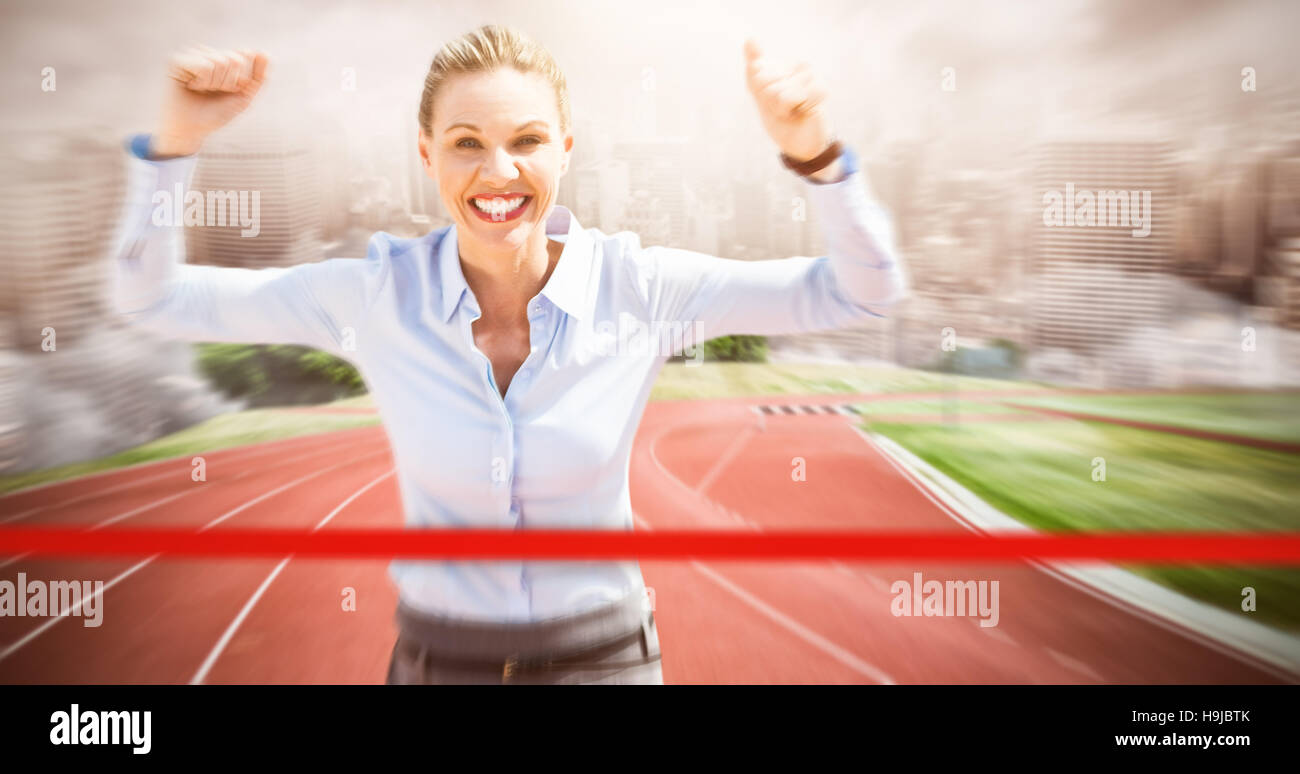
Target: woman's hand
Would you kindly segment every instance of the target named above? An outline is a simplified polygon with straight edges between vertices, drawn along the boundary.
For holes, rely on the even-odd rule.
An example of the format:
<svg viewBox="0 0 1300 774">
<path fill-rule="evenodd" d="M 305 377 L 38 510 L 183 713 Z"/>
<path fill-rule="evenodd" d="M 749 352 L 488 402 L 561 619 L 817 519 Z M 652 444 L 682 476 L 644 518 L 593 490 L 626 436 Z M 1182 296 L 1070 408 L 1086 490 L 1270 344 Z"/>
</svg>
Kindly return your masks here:
<svg viewBox="0 0 1300 774">
<path fill-rule="evenodd" d="M 265 81 L 268 59 L 264 54 L 250 51 L 216 50 L 203 46 L 186 50 L 173 55 L 168 64 L 169 86 L 160 123 L 151 140 L 150 151 L 157 156 L 178 156 L 196 153 L 208 135 L 225 125 L 247 108 Z"/>
<path fill-rule="evenodd" d="M 754 39 L 746 39 L 744 49 L 747 66 L 747 85 L 756 102 L 764 128 L 784 154 L 797 161 L 813 159 L 827 149 L 833 138 L 823 104 L 827 97 L 827 90 L 806 62 L 801 62 L 792 67 L 765 57 Z"/>
</svg>

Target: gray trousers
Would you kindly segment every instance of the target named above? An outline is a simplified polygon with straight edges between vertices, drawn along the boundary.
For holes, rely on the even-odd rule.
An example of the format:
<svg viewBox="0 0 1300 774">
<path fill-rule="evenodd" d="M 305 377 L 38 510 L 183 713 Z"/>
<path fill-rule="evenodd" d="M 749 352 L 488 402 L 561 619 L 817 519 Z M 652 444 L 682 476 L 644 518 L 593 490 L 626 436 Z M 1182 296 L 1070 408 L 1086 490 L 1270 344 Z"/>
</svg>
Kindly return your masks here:
<svg viewBox="0 0 1300 774">
<path fill-rule="evenodd" d="M 531 623 L 486 623 L 434 616 L 399 603 L 397 614 L 399 633 L 390 662 L 386 684 L 663 684 L 659 643 L 653 612 L 643 608 L 641 594 L 581 614 Z"/>
</svg>

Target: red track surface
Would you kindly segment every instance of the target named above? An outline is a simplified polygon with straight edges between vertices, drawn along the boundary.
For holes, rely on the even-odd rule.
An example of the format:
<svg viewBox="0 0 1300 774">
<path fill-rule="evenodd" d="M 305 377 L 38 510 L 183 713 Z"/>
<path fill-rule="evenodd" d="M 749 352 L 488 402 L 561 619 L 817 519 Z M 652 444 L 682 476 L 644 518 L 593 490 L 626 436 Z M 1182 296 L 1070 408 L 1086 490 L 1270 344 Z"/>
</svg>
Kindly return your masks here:
<svg viewBox="0 0 1300 774">
<path fill-rule="evenodd" d="M 1243 655 L 1228 653 L 1025 566 L 936 564 L 747 563 L 643 562 L 646 585 L 654 587 L 666 682 L 673 683 L 1184 683 L 1267 683 L 1281 680 Z M 0 683 L 175 683 L 179 682 L 382 683 L 396 632 L 392 619 L 396 599 L 383 562 L 306 560 L 37 561 L 20 557 L 0 566 L 0 578 L 105 580 L 102 627 L 85 628 L 82 618 L 0 617 Z M 918 529 L 953 532 L 964 529 L 838 416 L 767 416 L 761 429 L 749 406 L 773 399 L 650 403 L 638 434 L 631 467 L 633 503 L 641 528 L 733 527 L 739 529 Z M 36 525 L 95 525 L 114 518 L 129 526 L 302 527 L 392 527 L 401 523 L 398 493 L 383 429 L 372 426 L 206 454 L 207 482 L 191 482 L 189 458 L 146 465 L 0 498 L 0 521 Z M 1000 580 L 999 626 L 980 628 L 977 618 L 893 617 L 889 585 L 916 572 L 931 580 Z M 807 481 L 791 480 L 793 457 L 805 458 Z M 343 588 L 355 589 L 356 612 L 341 609 Z M 843 395 L 799 402 L 845 402 Z"/>
</svg>

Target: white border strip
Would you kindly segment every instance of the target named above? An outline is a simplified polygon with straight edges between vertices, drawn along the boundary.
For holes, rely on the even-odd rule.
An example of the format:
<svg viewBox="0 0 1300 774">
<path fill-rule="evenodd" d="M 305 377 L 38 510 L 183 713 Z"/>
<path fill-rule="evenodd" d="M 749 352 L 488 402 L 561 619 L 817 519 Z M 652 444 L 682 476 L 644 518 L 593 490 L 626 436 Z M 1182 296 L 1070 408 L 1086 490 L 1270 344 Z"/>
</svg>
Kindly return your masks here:
<svg viewBox="0 0 1300 774">
<path fill-rule="evenodd" d="M 1165 627 L 1236 658 L 1249 657 L 1252 663 L 1289 682 L 1300 682 L 1300 637 L 1235 615 L 1114 566 L 1106 565 L 1032 562 L 1038 569 L 1111 604 L 1119 602 L 1152 614 L 1175 625 Z M 1010 531 L 1033 532 L 1033 528 L 995 508 L 893 440 L 877 433 L 868 433 L 855 426 L 855 431 L 879 450 L 933 501 L 966 527 L 975 531 Z"/>
</svg>

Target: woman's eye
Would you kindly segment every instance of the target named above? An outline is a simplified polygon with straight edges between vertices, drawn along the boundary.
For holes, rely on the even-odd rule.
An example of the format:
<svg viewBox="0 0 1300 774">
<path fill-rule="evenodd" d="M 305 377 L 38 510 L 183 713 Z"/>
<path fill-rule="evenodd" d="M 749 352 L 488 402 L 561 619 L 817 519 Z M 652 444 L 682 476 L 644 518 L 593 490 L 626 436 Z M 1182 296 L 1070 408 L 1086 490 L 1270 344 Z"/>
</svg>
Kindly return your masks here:
<svg viewBox="0 0 1300 774">
<path fill-rule="evenodd" d="M 479 146 L 477 140 L 470 138 L 463 138 L 455 143 L 456 147 L 465 148 L 471 148 Z M 519 139 L 519 144 L 541 144 L 541 139 L 535 136 L 530 136 Z"/>
</svg>

